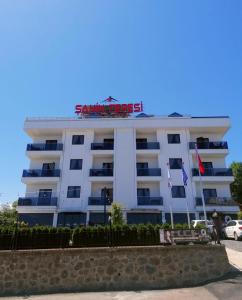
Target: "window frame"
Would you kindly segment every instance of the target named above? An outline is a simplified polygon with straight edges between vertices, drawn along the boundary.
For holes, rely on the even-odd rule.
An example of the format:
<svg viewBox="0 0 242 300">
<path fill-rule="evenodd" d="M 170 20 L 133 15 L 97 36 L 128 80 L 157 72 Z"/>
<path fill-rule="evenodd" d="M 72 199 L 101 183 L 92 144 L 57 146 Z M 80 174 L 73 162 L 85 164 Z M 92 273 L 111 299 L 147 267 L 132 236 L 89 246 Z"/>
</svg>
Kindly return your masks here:
<svg viewBox="0 0 242 300">
<path fill-rule="evenodd" d="M 169 166 L 171 170 L 178 170 L 182 169 L 182 158 L 169 158 Z M 171 163 L 171 160 L 179 160 L 180 162 L 179 164 L 177 161 L 176 165 L 175 162 Z M 174 168 L 172 165 L 175 164 L 175 166 Z"/>
<path fill-rule="evenodd" d="M 177 186 L 172 186 L 171 188 L 171 192 L 172 198 L 186 198 L 186 191 L 184 186 L 182 185 L 175 185 Z M 178 191 L 179 189 L 179 194 L 174 194 L 174 188 L 180 188 L 176 190 Z M 181 194 L 180 192 L 182 189 L 183 193 Z"/>
<path fill-rule="evenodd" d="M 81 186 L 68 186 L 67 189 L 67 198 L 80 198 L 81 190 Z M 71 189 L 75 190 L 74 191 L 74 192 L 70 190 Z M 70 193 L 72 192 L 73 194 L 71 195 Z M 74 189 L 75 188 L 77 189 Z"/>
<path fill-rule="evenodd" d="M 82 170 L 83 163 L 83 159 L 70 159 L 70 165 L 69 169 L 72 170 Z M 80 165 L 79 164 L 79 162 L 79 160 L 81 165 L 80 168 L 74 167 L 73 168 L 72 163 L 73 161 L 78 161 L 78 162 L 75 163 L 76 166 Z"/>
<path fill-rule="evenodd" d="M 168 144 L 181 144 L 181 139 L 180 134 L 176 133 L 177 134 L 173 134 L 169 133 L 171 134 L 167 134 L 167 138 Z M 178 141 L 176 138 L 178 135 Z"/>
<path fill-rule="evenodd" d="M 84 135 L 72 135 L 72 145 L 83 145 L 84 143 Z M 76 142 L 75 140 L 76 138 Z"/>
</svg>

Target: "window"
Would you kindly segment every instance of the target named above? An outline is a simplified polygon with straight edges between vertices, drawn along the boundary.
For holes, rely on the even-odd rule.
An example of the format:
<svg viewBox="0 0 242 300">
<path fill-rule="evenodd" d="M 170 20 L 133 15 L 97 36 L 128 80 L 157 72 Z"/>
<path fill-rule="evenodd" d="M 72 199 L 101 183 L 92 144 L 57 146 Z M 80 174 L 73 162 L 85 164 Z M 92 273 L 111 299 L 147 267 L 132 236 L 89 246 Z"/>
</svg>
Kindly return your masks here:
<svg viewBox="0 0 242 300">
<path fill-rule="evenodd" d="M 171 188 L 172 194 L 172 198 L 185 198 L 186 196 L 185 194 L 185 190 L 184 186 L 172 186 L 172 190 Z"/>
<path fill-rule="evenodd" d="M 51 204 L 51 201 L 52 189 L 39 189 L 38 204 L 39 205 L 47 205 Z"/>
<path fill-rule="evenodd" d="M 179 144 L 180 142 L 180 134 L 168 134 L 168 143 L 171 144 Z"/>
<path fill-rule="evenodd" d="M 150 195 L 150 189 L 148 188 L 137 188 L 137 196 L 140 197 L 149 197 Z"/>
<path fill-rule="evenodd" d="M 170 158 L 169 161 L 170 169 L 181 169 L 182 167 L 182 159 L 180 158 Z"/>
<path fill-rule="evenodd" d="M 213 167 L 213 163 L 211 162 L 203 162 L 203 165 L 205 169 L 212 169 Z"/>
<path fill-rule="evenodd" d="M 108 143 L 113 144 L 114 143 L 114 139 L 112 138 L 106 138 L 102 141 L 104 141 L 104 143 Z"/>
<path fill-rule="evenodd" d="M 148 162 L 140 162 L 136 163 L 137 170 L 138 169 L 148 169 Z"/>
<path fill-rule="evenodd" d="M 43 163 L 42 168 L 42 170 L 54 170 L 55 168 L 55 163 L 54 162 L 52 163 Z"/>
<path fill-rule="evenodd" d="M 45 150 L 57 150 L 57 140 L 46 140 L 45 146 Z"/>
<path fill-rule="evenodd" d="M 136 141 L 136 143 L 147 143 L 147 138 L 137 138 Z"/>
<path fill-rule="evenodd" d="M 70 162 L 70 170 L 81 170 L 82 168 L 82 159 L 71 159 Z"/>
<path fill-rule="evenodd" d="M 72 143 L 73 145 L 77 145 L 84 144 L 84 135 L 73 135 L 72 138 Z"/>
<path fill-rule="evenodd" d="M 105 161 L 102 165 L 102 168 L 105 169 L 113 169 L 113 163 L 112 162 L 108 163 L 110 162 L 106 163 Z"/>
<path fill-rule="evenodd" d="M 107 204 L 110 204 L 113 200 L 113 189 L 111 188 L 106 188 L 106 196 L 105 193 L 105 189 L 103 189 L 105 188 L 101 189 L 101 198 L 103 198 L 107 197 Z"/>
<path fill-rule="evenodd" d="M 68 186 L 67 197 L 68 198 L 80 198 L 80 193 L 81 187 L 79 186 Z"/>
<path fill-rule="evenodd" d="M 203 189 L 204 198 L 206 199 L 207 198 L 215 198 L 217 197 L 217 193 L 216 189 Z"/>
</svg>

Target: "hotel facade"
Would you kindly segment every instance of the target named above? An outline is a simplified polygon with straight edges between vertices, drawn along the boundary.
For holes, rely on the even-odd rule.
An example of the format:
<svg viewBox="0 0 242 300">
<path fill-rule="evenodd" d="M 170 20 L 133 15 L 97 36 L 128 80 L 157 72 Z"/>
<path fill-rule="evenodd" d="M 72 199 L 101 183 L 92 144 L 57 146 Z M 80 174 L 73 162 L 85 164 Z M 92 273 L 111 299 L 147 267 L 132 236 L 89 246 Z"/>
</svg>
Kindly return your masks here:
<svg viewBox="0 0 242 300">
<path fill-rule="evenodd" d="M 29 168 L 23 171 L 22 182 L 27 185 L 24 197 L 19 197 L 17 209 L 20 221 L 26 221 L 29 225 L 74 226 L 89 224 L 101 224 L 107 222 L 109 208 L 111 203 L 121 203 L 124 218 L 129 224 L 140 223 L 162 223 L 171 221 L 171 209 L 173 213 L 174 223 L 187 223 L 187 209 L 191 219 L 199 219 L 203 217 L 203 210 L 201 194 L 202 189 L 205 201 L 205 208 L 209 219 L 214 209 L 232 218 L 239 210 L 238 205 L 231 199 L 230 185 L 234 180 L 231 169 L 227 168 L 225 159 L 229 152 L 227 142 L 223 139 L 230 126 L 230 119 L 226 117 L 197 117 L 185 116 L 175 113 L 168 116 L 151 116 L 141 113 L 136 116 L 114 117 L 87 116 L 74 118 L 27 118 L 24 124 L 24 130 L 32 141 L 27 147 L 26 154 L 30 161 Z M 202 186 L 201 190 L 195 146 L 196 144 L 206 172 L 201 176 Z M 188 176 L 187 185 L 184 187 L 181 168 L 182 164 Z M 168 167 L 173 187 L 168 187 Z"/>
</svg>

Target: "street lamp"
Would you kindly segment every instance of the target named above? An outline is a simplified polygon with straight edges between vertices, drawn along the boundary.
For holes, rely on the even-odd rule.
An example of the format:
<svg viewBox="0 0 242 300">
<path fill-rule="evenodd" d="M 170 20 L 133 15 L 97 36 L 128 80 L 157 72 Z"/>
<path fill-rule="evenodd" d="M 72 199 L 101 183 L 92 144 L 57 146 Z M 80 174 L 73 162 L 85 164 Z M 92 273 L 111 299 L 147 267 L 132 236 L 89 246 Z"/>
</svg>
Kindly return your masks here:
<svg viewBox="0 0 242 300">
<path fill-rule="evenodd" d="M 103 190 L 104 198 L 104 225 L 106 225 L 106 205 L 111 203 L 108 202 L 110 202 L 109 199 L 110 201 L 109 196 L 109 192 L 107 188 L 105 186 Z"/>
<path fill-rule="evenodd" d="M 112 219 L 111 215 L 109 215 L 108 222 L 110 227 L 109 228 L 109 247 L 111 247 L 112 243 Z"/>
</svg>

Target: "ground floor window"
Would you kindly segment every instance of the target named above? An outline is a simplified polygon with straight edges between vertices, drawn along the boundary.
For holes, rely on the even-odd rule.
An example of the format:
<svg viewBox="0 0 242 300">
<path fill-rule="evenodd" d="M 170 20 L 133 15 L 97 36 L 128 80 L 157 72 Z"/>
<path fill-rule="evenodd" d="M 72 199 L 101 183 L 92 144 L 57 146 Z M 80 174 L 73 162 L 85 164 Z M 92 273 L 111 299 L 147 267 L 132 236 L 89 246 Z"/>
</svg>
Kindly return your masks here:
<svg viewBox="0 0 242 300">
<path fill-rule="evenodd" d="M 26 223 L 30 226 L 35 226 L 39 225 L 44 226 L 52 226 L 53 224 L 53 214 L 49 213 L 21 213 L 17 215 L 20 222 L 22 222 L 22 221 Z"/>
<path fill-rule="evenodd" d="M 187 213 L 173 213 L 173 220 L 174 224 L 188 224 L 188 220 Z M 171 217 L 170 213 L 166 213 L 165 215 L 166 223 L 172 224 L 171 223 Z M 190 213 L 190 221 L 195 219 L 195 213 Z"/>
<path fill-rule="evenodd" d="M 161 224 L 162 222 L 162 217 L 161 213 L 127 213 L 127 223 L 130 224 L 145 224 L 149 223 L 154 224 Z"/>
<path fill-rule="evenodd" d="M 89 218 L 89 225 L 101 225 L 101 224 L 103 225 L 104 223 L 108 224 L 108 219 L 109 215 L 107 211 L 105 215 L 104 212 L 91 212 Z"/>
<path fill-rule="evenodd" d="M 58 227 L 74 227 L 82 225 L 86 225 L 86 213 L 78 212 L 64 212 L 58 214 L 58 223 L 57 221 Z"/>
</svg>

